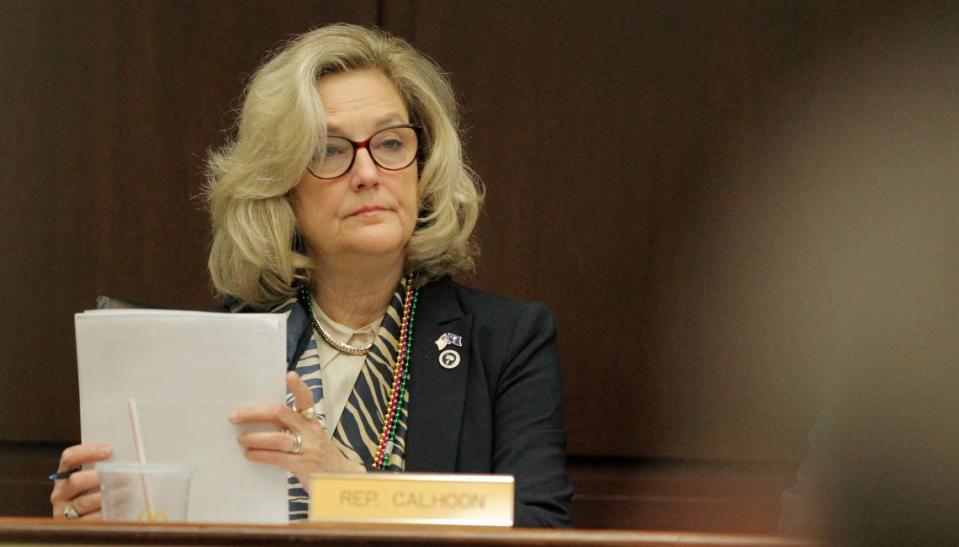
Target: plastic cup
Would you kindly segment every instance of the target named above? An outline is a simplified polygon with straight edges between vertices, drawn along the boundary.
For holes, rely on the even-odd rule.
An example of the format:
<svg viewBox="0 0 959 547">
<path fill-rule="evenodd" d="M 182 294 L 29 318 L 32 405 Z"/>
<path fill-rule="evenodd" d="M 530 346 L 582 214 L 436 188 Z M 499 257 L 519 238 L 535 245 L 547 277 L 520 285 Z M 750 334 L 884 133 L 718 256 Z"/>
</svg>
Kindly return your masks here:
<svg viewBox="0 0 959 547">
<path fill-rule="evenodd" d="M 122 463 L 105 462 L 95 465 L 101 480 L 102 516 L 104 520 L 115 520 L 149 522 L 174 522 L 187 520 L 191 481 L 193 473 L 193 467 L 185 465 Z"/>
</svg>

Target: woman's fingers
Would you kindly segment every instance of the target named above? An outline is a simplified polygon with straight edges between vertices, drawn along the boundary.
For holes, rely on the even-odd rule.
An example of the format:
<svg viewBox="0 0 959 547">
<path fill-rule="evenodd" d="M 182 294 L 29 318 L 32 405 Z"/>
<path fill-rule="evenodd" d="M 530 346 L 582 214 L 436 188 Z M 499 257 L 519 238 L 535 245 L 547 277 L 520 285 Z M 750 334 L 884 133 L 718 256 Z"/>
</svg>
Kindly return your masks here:
<svg viewBox="0 0 959 547">
<path fill-rule="evenodd" d="M 97 461 L 109 458 L 112 454 L 112 450 L 110 446 L 104 443 L 87 443 L 71 446 L 64 450 L 62 454 L 58 471 L 67 471 L 72 469 L 76 469 L 86 464 Z"/>
<path fill-rule="evenodd" d="M 293 395 L 295 408 L 300 412 L 313 408 L 315 403 L 311 392 L 309 388 L 299 375 L 295 372 L 290 371 L 287 375 L 286 380 L 288 392 Z"/>
<path fill-rule="evenodd" d="M 234 410 L 229 417 L 230 422 L 236 424 L 259 423 L 272 423 L 283 429 L 288 429 L 302 433 L 315 421 L 295 412 L 282 403 L 261 403 L 241 407 Z M 313 408 L 314 402 L 311 391 L 296 372 L 289 372 L 286 378 L 288 391 L 293 395 L 295 408 L 301 411 Z"/>
<path fill-rule="evenodd" d="M 312 424 L 320 425 L 314 420 L 310 420 L 286 407 L 284 403 L 260 403 L 241 407 L 230 413 L 229 422 L 236 424 L 259 423 L 272 423 L 281 429 L 287 429 L 301 433 L 309 429 Z"/>
<path fill-rule="evenodd" d="M 54 517 L 63 516 L 63 511 L 68 503 L 75 503 L 78 498 L 84 493 L 98 488 L 100 483 L 98 473 L 94 470 L 76 472 L 67 479 L 57 480 L 50 498 Z"/>
<path fill-rule="evenodd" d="M 290 471 L 297 467 L 290 461 L 292 456 L 286 452 L 282 452 L 273 450 L 246 449 L 245 456 L 250 460 L 271 465 Z"/>
<path fill-rule="evenodd" d="M 68 478 L 55 480 L 54 486 L 50 498 L 54 517 L 64 517 L 63 512 L 71 502 L 80 514 L 99 513 L 99 494 L 89 491 L 98 489 L 99 483 L 99 477 L 95 470 L 75 471 Z M 107 459 L 113 454 L 110 446 L 103 443 L 86 443 L 69 447 L 63 451 L 58 468 L 58 472 L 77 470 L 90 463 Z M 85 512 L 82 508 L 83 504 L 91 505 Z M 81 503 L 81 509 L 76 506 L 77 502 Z M 91 499 L 84 496 L 96 496 Z"/>
<path fill-rule="evenodd" d="M 270 450 L 246 449 L 245 456 L 249 460 L 273 466 L 285 470 L 294 474 L 300 482 L 305 490 L 309 492 L 309 477 L 312 472 L 324 470 L 322 467 L 316 467 L 314 463 L 309 463 L 313 458 L 296 455 Z"/>
<path fill-rule="evenodd" d="M 94 470 L 78 471 L 70 476 L 65 482 L 63 486 L 63 490 L 67 498 L 73 498 L 78 494 L 98 487 L 100 482 L 98 473 Z"/>
<path fill-rule="evenodd" d="M 79 515 L 84 516 L 100 511 L 101 507 L 101 492 L 95 492 L 76 497 L 71 503 L 79 514 Z"/>
<path fill-rule="evenodd" d="M 54 517 L 63 517 L 66 506 L 72 504 L 78 513 L 82 515 L 99 510 L 101 501 L 99 489 L 100 481 L 97 472 L 93 470 L 75 472 L 69 479 L 58 480 L 51 495 L 51 503 Z"/>
<path fill-rule="evenodd" d="M 296 415 L 292 411 L 282 403 L 259 403 L 238 408 L 231 412 L 229 419 L 230 423 L 239 424 L 269 422 L 279 425 L 284 425 L 291 415 Z"/>
<path fill-rule="evenodd" d="M 240 434 L 237 438 L 238 442 L 247 449 L 262 450 L 266 450 L 290 453 L 294 447 L 294 441 L 290 433 L 279 431 L 274 432 L 249 432 Z"/>
<path fill-rule="evenodd" d="M 280 403 L 264 403 L 244 406 L 233 411 L 228 419 L 235 424 L 267 423 L 277 427 L 280 431 L 255 431 L 240 433 L 236 438 L 245 449 L 245 456 L 250 460 L 278 467 L 294 473 L 307 489 L 310 473 L 318 471 L 364 471 L 362 464 L 352 462 L 342 455 L 329 438 L 320 422 L 302 411 L 314 408 L 314 400 L 308 385 L 294 372 L 289 372 L 286 378 L 288 392 L 292 395 L 297 412 Z"/>
</svg>

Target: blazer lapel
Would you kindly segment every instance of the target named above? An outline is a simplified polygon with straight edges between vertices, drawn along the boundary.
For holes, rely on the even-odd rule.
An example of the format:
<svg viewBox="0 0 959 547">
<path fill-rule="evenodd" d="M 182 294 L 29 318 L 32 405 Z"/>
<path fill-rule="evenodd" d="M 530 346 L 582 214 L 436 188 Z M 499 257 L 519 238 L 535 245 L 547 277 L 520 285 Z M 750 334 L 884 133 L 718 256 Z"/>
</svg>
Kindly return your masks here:
<svg viewBox="0 0 959 547">
<path fill-rule="evenodd" d="M 456 467 L 470 362 L 469 355 L 472 316 L 463 314 L 452 286 L 445 279 L 423 288 L 421 292 L 413 331 L 413 349 L 410 363 L 408 387 L 410 400 L 408 414 L 405 454 L 407 471 L 454 472 Z M 461 336 L 461 345 L 449 343 L 441 350 L 435 342 L 445 334 Z M 447 367 L 441 366 L 440 355 L 446 350 L 451 350 L 444 356 Z M 458 363 L 452 366 L 458 355 Z"/>
</svg>

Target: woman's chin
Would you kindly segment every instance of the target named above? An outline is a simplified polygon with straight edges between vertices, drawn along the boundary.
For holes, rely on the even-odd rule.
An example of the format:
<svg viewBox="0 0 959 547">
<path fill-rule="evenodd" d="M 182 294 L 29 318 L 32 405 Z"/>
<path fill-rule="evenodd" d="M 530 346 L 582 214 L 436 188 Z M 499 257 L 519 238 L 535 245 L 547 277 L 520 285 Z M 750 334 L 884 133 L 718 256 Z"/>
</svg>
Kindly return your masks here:
<svg viewBox="0 0 959 547">
<path fill-rule="evenodd" d="M 406 242 L 402 239 L 397 237 L 385 237 L 375 238 L 365 237 L 351 242 L 344 250 L 349 254 L 361 257 L 365 257 L 374 258 L 381 257 L 385 259 L 394 257 L 398 253 L 402 252 Z"/>
</svg>

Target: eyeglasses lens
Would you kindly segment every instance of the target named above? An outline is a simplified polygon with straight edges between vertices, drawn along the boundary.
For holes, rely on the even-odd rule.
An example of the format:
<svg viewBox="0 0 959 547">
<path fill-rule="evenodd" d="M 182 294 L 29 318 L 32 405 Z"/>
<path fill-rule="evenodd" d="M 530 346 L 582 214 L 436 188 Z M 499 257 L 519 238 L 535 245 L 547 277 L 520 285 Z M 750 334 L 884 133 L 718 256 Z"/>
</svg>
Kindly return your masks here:
<svg viewBox="0 0 959 547">
<path fill-rule="evenodd" d="M 410 165 L 415 159 L 418 147 L 417 133 L 413 128 L 407 127 L 386 128 L 371 136 L 367 145 L 362 147 L 367 149 L 375 163 L 380 167 L 387 170 L 400 170 Z M 327 138 L 325 153 L 317 153 L 310 165 L 310 171 L 319 178 L 336 178 L 346 173 L 353 163 L 356 150 L 352 141 L 341 137 L 331 136 Z"/>
</svg>

